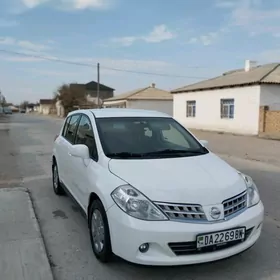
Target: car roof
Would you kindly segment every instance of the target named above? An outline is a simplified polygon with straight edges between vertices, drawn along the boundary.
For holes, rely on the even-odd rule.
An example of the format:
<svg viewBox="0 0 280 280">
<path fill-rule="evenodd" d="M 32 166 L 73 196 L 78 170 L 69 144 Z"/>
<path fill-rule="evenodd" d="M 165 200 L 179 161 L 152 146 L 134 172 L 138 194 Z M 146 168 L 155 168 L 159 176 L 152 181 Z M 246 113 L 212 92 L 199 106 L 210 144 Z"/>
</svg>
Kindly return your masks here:
<svg viewBox="0 0 280 280">
<path fill-rule="evenodd" d="M 148 110 L 136 109 L 116 108 L 104 108 L 100 109 L 96 109 L 78 110 L 72 111 L 69 115 L 80 113 L 86 113 L 90 112 L 94 114 L 95 118 L 104 118 L 125 117 L 158 117 L 171 118 L 171 116 L 167 114 L 161 112 Z"/>
</svg>

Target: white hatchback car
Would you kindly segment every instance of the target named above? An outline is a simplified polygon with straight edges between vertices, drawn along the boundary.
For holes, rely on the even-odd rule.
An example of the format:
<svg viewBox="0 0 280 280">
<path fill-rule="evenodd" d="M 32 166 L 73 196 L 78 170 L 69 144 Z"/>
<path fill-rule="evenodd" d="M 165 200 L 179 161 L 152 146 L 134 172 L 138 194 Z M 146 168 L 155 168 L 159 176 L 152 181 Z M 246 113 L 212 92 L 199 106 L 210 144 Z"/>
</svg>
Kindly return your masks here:
<svg viewBox="0 0 280 280">
<path fill-rule="evenodd" d="M 240 253 L 254 245 L 260 236 L 264 215 L 264 209 L 256 186 L 251 178 L 234 169 L 206 148 L 206 141 L 199 141 L 190 132 L 168 115 L 153 111 L 122 109 L 97 109 L 95 110 L 80 110 L 72 112 L 68 115 L 60 133 L 55 139 L 52 164 L 53 176 L 53 187 L 56 194 L 64 194 L 65 189 L 82 208 L 87 217 L 93 251 L 98 259 L 104 262 L 108 261 L 113 253 L 130 262 L 149 265 L 176 265 L 200 263 L 222 259 Z"/>
</svg>

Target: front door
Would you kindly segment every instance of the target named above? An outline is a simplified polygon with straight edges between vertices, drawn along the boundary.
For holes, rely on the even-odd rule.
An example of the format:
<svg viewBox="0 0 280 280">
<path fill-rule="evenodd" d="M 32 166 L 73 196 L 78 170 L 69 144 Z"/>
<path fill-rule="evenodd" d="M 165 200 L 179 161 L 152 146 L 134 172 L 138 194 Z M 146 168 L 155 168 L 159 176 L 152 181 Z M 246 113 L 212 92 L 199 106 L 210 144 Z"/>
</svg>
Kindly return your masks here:
<svg viewBox="0 0 280 280">
<path fill-rule="evenodd" d="M 63 142 L 61 146 L 59 164 L 59 171 L 61 179 L 66 186 L 70 193 L 74 195 L 73 191 L 72 174 L 74 159 L 70 154 L 70 150 L 72 145 L 74 145 L 77 130 L 80 117 L 80 114 L 75 114 L 70 117 L 69 123 L 67 127 L 63 133 L 64 133 L 62 139 Z M 62 169 L 60 170 L 61 165 Z"/>
<path fill-rule="evenodd" d="M 90 158 L 89 160 L 85 160 L 80 158 L 72 158 L 73 164 L 73 183 L 75 190 L 75 194 L 79 203 L 86 209 L 88 202 L 89 195 L 91 191 L 91 186 L 95 183 L 91 181 L 94 177 L 95 167 L 93 170 L 93 165 L 97 165 L 97 153 L 95 141 L 94 134 L 92 126 L 90 119 L 86 115 L 82 115 L 77 131 L 77 135 L 76 137 L 75 144 L 82 144 L 87 146 L 89 150 Z"/>
</svg>

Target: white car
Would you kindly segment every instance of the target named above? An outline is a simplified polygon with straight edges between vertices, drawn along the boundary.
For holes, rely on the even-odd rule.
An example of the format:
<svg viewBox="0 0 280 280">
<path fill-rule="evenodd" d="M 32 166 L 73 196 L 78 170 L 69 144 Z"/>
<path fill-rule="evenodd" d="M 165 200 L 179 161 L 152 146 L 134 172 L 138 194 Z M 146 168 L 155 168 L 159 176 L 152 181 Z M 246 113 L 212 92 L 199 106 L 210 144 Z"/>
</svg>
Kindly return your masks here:
<svg viewBox="0 0 280 280">
<path fill-rule="evenodd" d="M 97 109 L 93 110 L 79 110 L 69 113 L 59 135 L 55 138 L 52 163 L 53 177 L 53 187 L 56 194 L 61 195 L 66 190 L 82 208 L 87 217 L 93 252 L 100 261 L 107 262 L 113 253 L 130 262 L 147 265 L 178 265 L 200 263 L 222 259 L 242 252 L 254 245 L 260 236 L 264 215 L 264 209 L 257 188 L 252 179 L 233 168 L 206 148 L 207 141 L 199 141 L 187 130 L 170 116 L 159 112 L 142 110 L 120 109 Z"/>
</svg>

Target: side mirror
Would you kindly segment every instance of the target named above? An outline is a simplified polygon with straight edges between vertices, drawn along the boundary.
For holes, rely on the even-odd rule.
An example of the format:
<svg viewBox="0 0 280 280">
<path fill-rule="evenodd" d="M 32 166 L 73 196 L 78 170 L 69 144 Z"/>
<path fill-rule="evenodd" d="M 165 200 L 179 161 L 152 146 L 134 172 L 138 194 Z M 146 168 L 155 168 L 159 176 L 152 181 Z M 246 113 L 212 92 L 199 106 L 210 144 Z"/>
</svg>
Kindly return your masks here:
<svg viewBox="0 0 280 280">
<path fill-rule="evenodd" d="M 80 144 L 72 146 L 69 152 L 69 153 L 71 156 L 80 158 L 84 159 L 88 159 L 90 158 L 89 154 L 89 150 L 87 146 L 82 144 Z"/>
<path fill-rule="evenodd" d="M 202 146 L 207 147 L 208 145 L 208 141 L 206 140 L 200 140 L 201 145 L 204 145 Z"/>
</svg>

